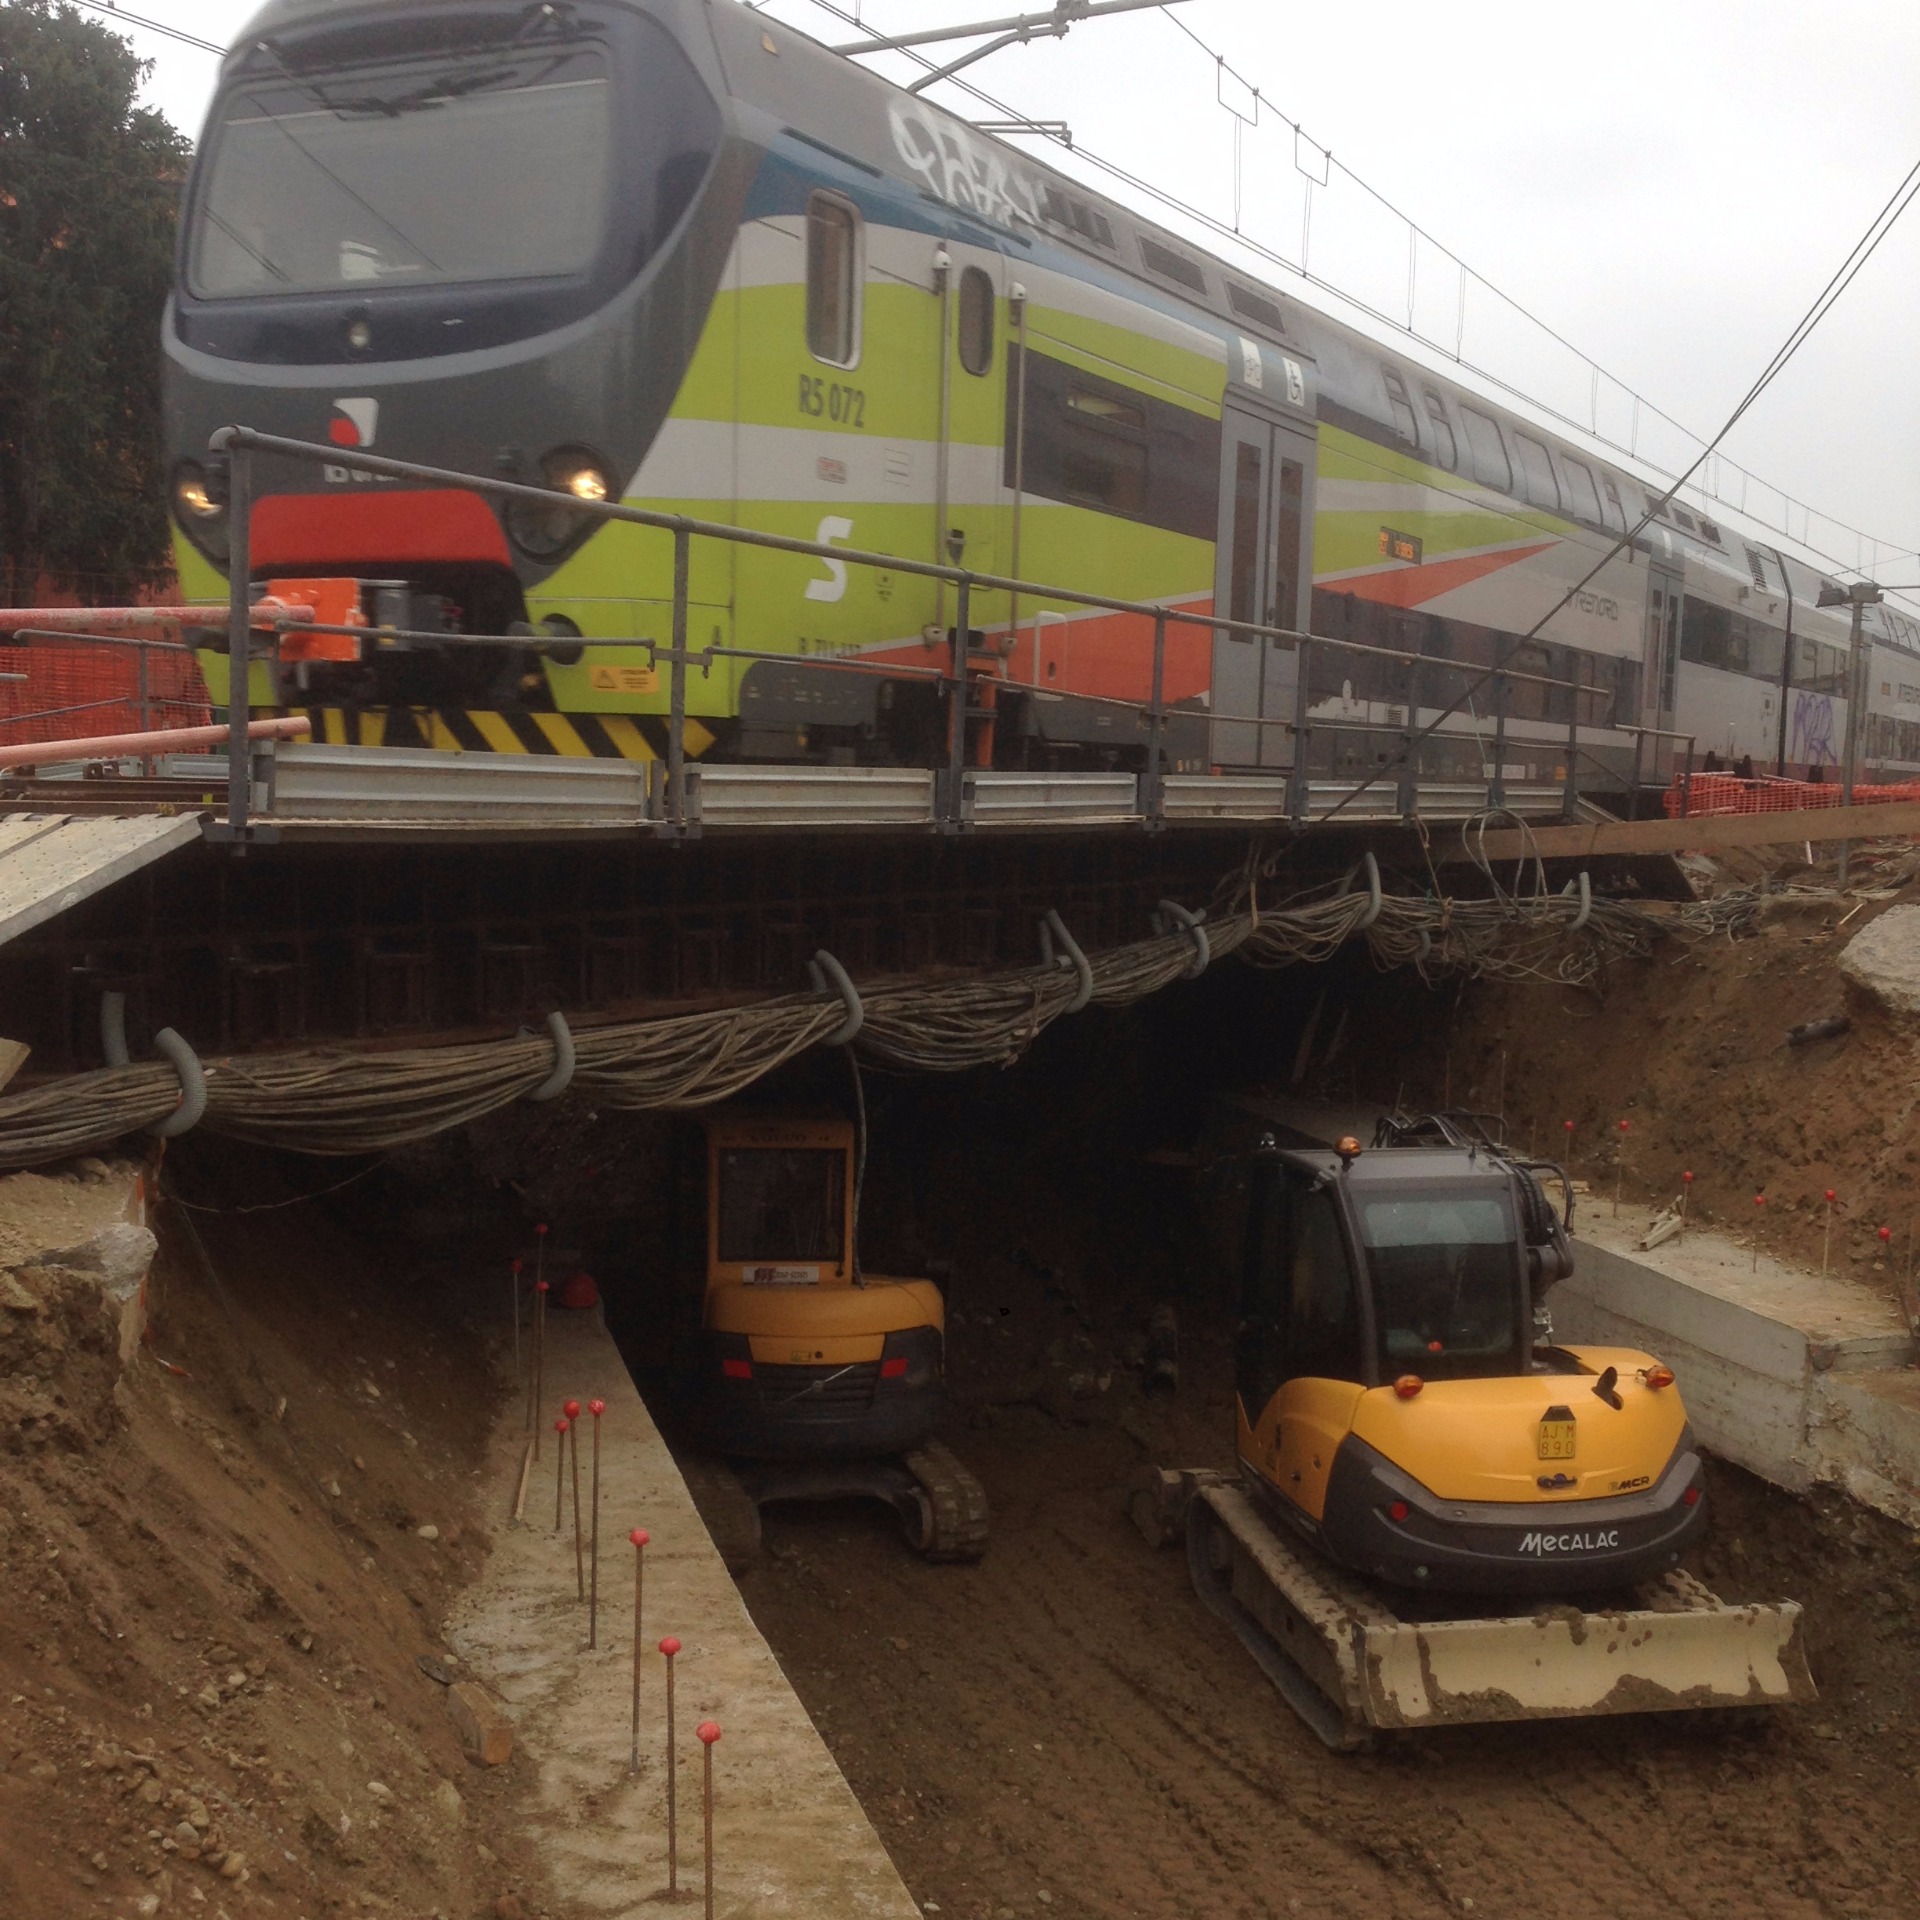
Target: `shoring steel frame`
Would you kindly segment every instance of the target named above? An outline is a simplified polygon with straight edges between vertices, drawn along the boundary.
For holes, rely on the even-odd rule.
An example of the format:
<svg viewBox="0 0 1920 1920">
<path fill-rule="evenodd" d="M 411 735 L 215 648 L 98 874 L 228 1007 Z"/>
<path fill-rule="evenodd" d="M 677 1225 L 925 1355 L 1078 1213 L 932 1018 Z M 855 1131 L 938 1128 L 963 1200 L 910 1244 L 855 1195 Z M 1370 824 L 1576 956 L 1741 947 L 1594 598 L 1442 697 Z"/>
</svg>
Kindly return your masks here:
<svg viewBox="0 0 1920 1920">
<path fill-rule="evenodd" d="M 673 536 L 673 587 L 671 644 L 642 641 L 652 659 L 669 663 L 667 807 L 658 831 L 681 839 L 699 832 L 686 807 L 686 673 L 719 657 L 761 659 L 812 668 L 936 680 L 947 700 L 947 762 L 940 827 L 950 833 L 966 829 L 964 778 L 970 688 L 983 677 L 967 664 L 971 595 L 990 592 L 1138 616 L 1152 625 L 1152 694 L 1146 702 L 1075 694 L 1075 702 L 1130 711 L 1146 723 L 1148 763 L 1141 788 L 1142 825 L 1151 832 L 1165 825 L 1163 778 L 1157 764 L 1167 716 L 1163 685 L 1167 631 L 1172 623 L 1292 647 L 1297 657 L 1295 714 L 1288 718 L 1203 712 L 1207 723 L 1283 729 L 1295 740 L 1287 811 L 1296 828 L 1308 818 L 1307 748 L 1313 732 L 1391 732 L 1378 722 L 1308 721 L 1309 658 L 1314 648 L 1432 668 L 1442 664 L 1421 656 L 1352 641 L 878 552 L 823 543 L 607 501 L 591 502 L 560 496 L 569 513 L 657 529 Z M 850 658 L 822 660 L 739 648 L 690 650 L 687 643 L 690 546 L 697 537 L 935 580 L 955 587 L 958 610 L 950 663 L 945 671 Z M 234 425 L 216 431 L 209 450 L 228 461 L 229 790 L 227 820 L 209 824 L 209 836 L 242 847 L 275 831 L 251 825 L 244 734 L 254 631 L 350 633 L 362 638 L 419 638 L 444 646 L 515 646 L 533 654 L 581 644 L 577 637 L 409 634 L 396 629 L 331 627 L 286 608 L 264 623 L 251 597 L 250 528 L 257 456 L 270 455 L 310 465 L 337 464 L 340 449 Z M 371 475 L 456 488 L 552 508 L 556 489 L 355 451 L 355 468 Z M 1571 794 L 1582 701 L 1598 698 L 1604 690 L 1534 674 L 1461 662 L 1444 664 L 1491 679 L 1503 726 L 1509 688 L 1537 685 L 1571 696 L 1562 791 Z M 1488 803 L 1497 807 L 1502 771 L 1496 752 Z M 1608 734 L 1650 731 L 1608 724 L 1589 729 Z M 1461 739 L 1479 738 L 1470 722 Z"/>
</svg>

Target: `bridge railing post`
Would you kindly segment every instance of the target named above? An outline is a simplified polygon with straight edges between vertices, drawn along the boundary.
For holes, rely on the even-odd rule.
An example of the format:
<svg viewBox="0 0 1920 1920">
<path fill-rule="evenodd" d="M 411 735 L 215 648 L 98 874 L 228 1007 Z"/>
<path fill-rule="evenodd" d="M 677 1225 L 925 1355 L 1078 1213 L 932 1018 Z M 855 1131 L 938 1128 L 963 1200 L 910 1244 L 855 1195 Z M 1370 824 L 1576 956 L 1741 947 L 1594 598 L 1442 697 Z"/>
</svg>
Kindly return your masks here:
<svg viewBox="0 0 1920 1920">
<path fill-rule="evenodd" d="M 686 684 L 691 533 L 683 524 L 674 528 L 672 628 L 668 742 L 668 817 L 673 833 L 684 834 L 687 824 L 685 749 Z"/>
<path fill-rule="evenodd" d="M 1406 722 L 1403 734 L 1401 775 L 1397 784 L 1396 807 L 1401 819 L 1411 819 L 1418 811 L 1418 716 L 1419 668 L 1417 663 L 1409 663 L 1407 669 L 1406 700 Z"/>
<path fill-rule="evenodd" d="M 1147 750 L 1139 800 L 1145 824 L 1150 830 L 1164 823 L 1164 793 L 1161 758 L 1164 723 L 1164 678 L 1167 623 L 1165 609 L 1159 609 L 1155 616 Z"/>
<path fill-rule="evenodd" d="M 1577 817 L 1578 799 L 1579 710 L 1580 690 L 1576 688 L 1571 702 L 1565 774 L 1563 782 L 1563 817 L 1569 821 Z"/>
<path fill-rule="evenodd" d="M 969 634 L 971 611 L 971 575 L 963 573 L 956 585 L 956 624 L 952 640 L 947 781 L 948 790 L 945 799 L 945 823 L 950 830 L 959 830 L 965 818 L 964 789 L 968 709 L 970 702 L 968 679 Z"/>
<path fill-rule="evenodd" d="M 248 733 L 251 659 L 250 524 L 252 485 L 252 454 L 243 442 L 228 449 L 229 578 L 228 763 L 228 836 L 242 846 L 247 836 L 252 768 Z"/>
<path fill-rule="evenodd" d="M 1488 806 L 1492 809 L 1503 808 L 1505 803 L 1505 759 L 1506 729 L 1509 683 L 1506 675 L 1496 672 L 1494 680 L 1495 727 L 1493 765 L 1488 785 Z"/>
<path fill-rule="evenodd" d="M 1310 640 L 1303 637 L 1296 642 L 1296 674 L 1295 707 L 1292 731 L 1293 758 L 1288 780 L 1287 807 L 1290 820 L 1297 826 L 1306 820 L 1308 797 L 1308 763 L 1310 744 L 1308 717 L 1310 709 Z"/>
</svg>

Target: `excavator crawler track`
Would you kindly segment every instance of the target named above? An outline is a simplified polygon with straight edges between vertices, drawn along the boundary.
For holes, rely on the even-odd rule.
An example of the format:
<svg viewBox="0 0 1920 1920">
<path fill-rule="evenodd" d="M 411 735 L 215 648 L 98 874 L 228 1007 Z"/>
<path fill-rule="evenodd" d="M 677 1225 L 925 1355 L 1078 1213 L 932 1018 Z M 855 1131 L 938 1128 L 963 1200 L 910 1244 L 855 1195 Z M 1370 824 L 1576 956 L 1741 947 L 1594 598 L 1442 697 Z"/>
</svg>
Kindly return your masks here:
<svg viewBox="0 0 1920 1920">
<path fill-rule="evenodd" d="M 904 1456 L 904 1463 L 925 1497 L 926 1513 L 921 1536 L 913 1544 L 929 1560 L 939 1562 L 967 1562 L 980 1560 L 986 1549 L 989 1525 L 988 1502 L 983 1486 L 949 1448 L 934 1440 Z"/>
</svg>

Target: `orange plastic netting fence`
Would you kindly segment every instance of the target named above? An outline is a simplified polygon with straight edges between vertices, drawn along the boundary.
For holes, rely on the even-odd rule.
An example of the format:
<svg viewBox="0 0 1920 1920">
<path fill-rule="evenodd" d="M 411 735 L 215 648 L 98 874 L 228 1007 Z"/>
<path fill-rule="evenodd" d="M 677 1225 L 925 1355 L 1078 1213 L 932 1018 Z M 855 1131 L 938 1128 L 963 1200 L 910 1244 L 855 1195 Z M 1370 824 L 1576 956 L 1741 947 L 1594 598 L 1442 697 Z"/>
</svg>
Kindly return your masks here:
<svg viewBox="0 0 1920 1920">
<path fill-rule="evenodd" d="M 1668 818 L 1701 817 L 1836 808 L 1843 804 L 1843 787 L 1838 781 L 1818 783 L 1771 777 L 1743 778 L 1727 772 L 1694 773 L 1689 784 L 1676 776 L 1662 803 Z M 1872 785 L 1863 781 L 1854 785 L 1853 804 L 1870 805 L 1920 800 L 1920 781 Z"/>
<path fill-rule="evenodd" d="M 18 647 L 0 646 L 0 675 L 25 674 L 24 682 L 0 678 L 0 744 L 18 744 L 210 723 L 211 707 L 198 665 L 190 654 L 154 650 L 147 653 L 147 697 L 141 702 L 139 652 L 132 647 L 36 644 Z"/>
</svg>

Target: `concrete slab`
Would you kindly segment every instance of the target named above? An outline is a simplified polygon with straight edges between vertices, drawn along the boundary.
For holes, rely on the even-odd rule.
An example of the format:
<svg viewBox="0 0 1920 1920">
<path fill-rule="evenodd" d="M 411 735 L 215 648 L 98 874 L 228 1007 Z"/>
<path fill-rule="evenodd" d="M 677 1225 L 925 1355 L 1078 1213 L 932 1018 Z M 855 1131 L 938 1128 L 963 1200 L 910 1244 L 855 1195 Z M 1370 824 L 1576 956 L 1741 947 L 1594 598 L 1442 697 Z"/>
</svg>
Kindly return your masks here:
<svg viewBox="0 0 1920 1920">
<path fill-rule="evenodd" d="M 660 1912 L 667 1879 L 663 1660 L 653 1648 L 668 1633 L 684 1643 L 676 1665 L 680 1886 L 697 1894 L 702 1884 L 699 1721 L 712 1717 L 724 1730 L 715 1752 L 716 1914 L 744 1920 L 917 1920 L 917 1907 L 745 1607 L 597 1313 L 554 1311 L 548 1318 L 544 1447 L 528 1491 L 525 1525 L 500 1525 L 487 1566 L 450 1625 L 449 1643 L 503 1702 L 530 1774 L 526 1817 L 548 1860 L 553 1889 L 571 1915 L 643 1917 Z M 602 1398 L 600 1649 L 587 1652 L 587 1609 L 577 1601 L 572 1530 L 553 1531 L 555 1412 L 564 1398 Z M 628 1777 L 634 1556 L 627 1532 L 647 1528 L 640 1776 Z M 522 1404 L 504 1410 L 489 1459 L 490 1498 L 503 1519 L 513 1505 L 523 1446 Z M 582 1501 L 589 1500 L 590 1437 L 582 1449 Z"/>
<path fill-rule="evenodd" d="M 1696 1434 L 1711 1451 L 1793 1491 L 1830 1483 L 1902 1521 L 1920 1521 L 1920 1373 L 1913 1369 L 1914 1349 L 1896 1306 L 1872 1288 L 1836 1273 L 1823 1276 L 1787 1266 L 1712 1232 L 1690 1230 L 1684 1239 L 1645 1251 L 1635 1246 L 1651 1219 L 1647 1209 L 1590 1202 L 1580 1222 L 1576 1273 L 1550 1294 L 1556 1337 L 1566 1342 L 1627 1345 L 1649 1351 L 1675 1368 Z"/>
</svg>

